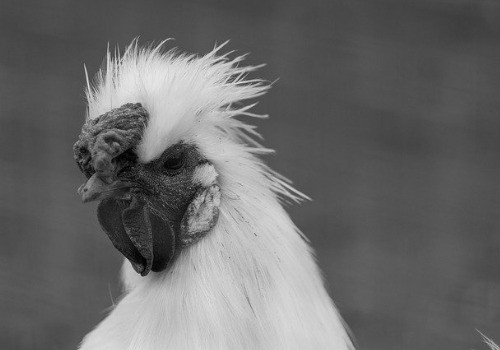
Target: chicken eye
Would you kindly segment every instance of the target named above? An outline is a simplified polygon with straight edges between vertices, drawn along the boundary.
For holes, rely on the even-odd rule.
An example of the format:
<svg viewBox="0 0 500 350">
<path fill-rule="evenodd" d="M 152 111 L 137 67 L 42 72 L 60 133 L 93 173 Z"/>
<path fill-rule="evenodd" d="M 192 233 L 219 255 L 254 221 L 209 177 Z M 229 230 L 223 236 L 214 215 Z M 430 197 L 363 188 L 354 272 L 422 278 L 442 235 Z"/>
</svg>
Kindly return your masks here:
<svg viewBox="0 0 500 350">
<path fill-rule="evenodd" d="M 164 163 L 163 167 L 167 170 L 172 172 L 180 170 L 184 165 L 185 163 L 185 159 L 183 154 L 177 154 L 179 155 L 172 156 L 167 159 Z"/>
</svg>

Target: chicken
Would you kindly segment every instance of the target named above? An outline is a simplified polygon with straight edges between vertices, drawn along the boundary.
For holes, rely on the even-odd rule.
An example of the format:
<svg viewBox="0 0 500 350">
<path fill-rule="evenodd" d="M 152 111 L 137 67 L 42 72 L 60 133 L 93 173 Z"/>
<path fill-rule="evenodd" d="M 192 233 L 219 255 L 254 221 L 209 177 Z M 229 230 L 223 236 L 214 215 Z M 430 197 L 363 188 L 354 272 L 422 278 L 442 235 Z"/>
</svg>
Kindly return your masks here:
<svg viewBox="0 0 500 350">
<path fill-rule="evenodd" d="M 244 56 L 229 59 L 228 54 L 220 54 L 222 44 L 202 57 L 162 50 L 163 43 L 154 47 L 140 48 L 135 40 L 122 56 L 108 54 L 106 69 L 98 73 L 92 86 L 87 79 L 88 115 L 74 149 L 76 162 L 88 180 L 78 189 L 84 202 L 98 201 L 97 213 L 100 224 L 114 246 L 125 258 L 121 273 L 124 286 L 124 295 L 110 313 L 81 343 L 81 350 L 235 349 L 352 349 L 353 346 L 343 321 L 326 291 L 312 252 L 305 238 L 282 207 L 282 201 L 299 201 L 306 197 L 291 187 L 288 181 L 267 167 L 257 156 L 270 151 L 255 141 L 256 131 L 237 116 L 263 117 L 250 112 L 251 106 L 243 103 L 265 93 L 270 86 L 261 80 L 246 77 L 259 66 L 239 66 Z"/>
</svg>

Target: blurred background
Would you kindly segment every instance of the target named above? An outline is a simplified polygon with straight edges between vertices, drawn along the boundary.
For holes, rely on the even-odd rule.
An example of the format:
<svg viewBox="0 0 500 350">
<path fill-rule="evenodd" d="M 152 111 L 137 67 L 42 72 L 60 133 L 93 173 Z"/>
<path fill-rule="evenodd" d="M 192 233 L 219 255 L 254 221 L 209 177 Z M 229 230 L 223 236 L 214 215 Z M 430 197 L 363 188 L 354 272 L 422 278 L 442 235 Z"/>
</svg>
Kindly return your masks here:
<svg viewBox="0 0 500 350">
<path fill-rule="evenodd" d="M 142 43 L 172 37 L 177 40 L 170 44 L 188 52 L 205 53 L 216 43 L 231 39 L 227 48 L 250 53 L 248 64 L 268 63 L 258 74 L 269 80 L 280 79 L 255 109 L 272 117 L 258 123 L 267 145 L 278 152 L 266 159 L 275 169 L 292 179 L 297 187 L 312 197 L 313 201 L 287 208 L 295 222 L 312 240 L 330 292 L 354 334 L 360 349 L 485 349 L 476 328 L 500 342 L 500 117 L 500 2 L 492 0 L 429 0 L 229 1 L 25 1 L 3 0 L 0 4 L 0 286 L 0 349 L 74 349 L 84 335 L 106 315 L 105 311 L 120 294 L 118 275 L 121 257 L 101 231 L 95 213 L 95 205 L 83 205 L 75 191 L 84 180 L 73 161 L 72 148 L 84 119 L 84 62 L 92 75 L 100 67 L 107 44 L 123 47 L 139 34 Z"/>
</svg>

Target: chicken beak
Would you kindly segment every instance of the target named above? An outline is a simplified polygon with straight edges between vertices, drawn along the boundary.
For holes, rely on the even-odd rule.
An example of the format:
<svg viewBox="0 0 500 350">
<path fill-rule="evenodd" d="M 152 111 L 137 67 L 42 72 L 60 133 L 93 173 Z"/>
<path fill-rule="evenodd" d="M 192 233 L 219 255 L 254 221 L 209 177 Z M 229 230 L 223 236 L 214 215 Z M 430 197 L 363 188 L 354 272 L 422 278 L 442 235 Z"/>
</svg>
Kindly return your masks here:
<svg viewBox="0 0 500 350">
<path fill-rule="evenodd" d="M 114 195 L 121 190 L 125 191 L 130 187 L 130 183 L 125 181 L 121 181 L 117 179 L 111 181 L 111 183 L 104 178 L 98 173 L 94 173 L 87 181 L 78 188 L 77 193 L 81 196 L 83 203 L 91 202 L 92 201 L 101 200 Z"/>
<path fill-rule="evenodd" d="M 101 178 L 98 173 L 94 173 L 86 183 L 82 184 L 79 188 L 77 192 L 81 197 L 83 202 L 86 203 L 92 201 L 97 200 L 102 198 L 104 193 L 111 191 L 111 185 L 105 183 Z"/>
</svg>

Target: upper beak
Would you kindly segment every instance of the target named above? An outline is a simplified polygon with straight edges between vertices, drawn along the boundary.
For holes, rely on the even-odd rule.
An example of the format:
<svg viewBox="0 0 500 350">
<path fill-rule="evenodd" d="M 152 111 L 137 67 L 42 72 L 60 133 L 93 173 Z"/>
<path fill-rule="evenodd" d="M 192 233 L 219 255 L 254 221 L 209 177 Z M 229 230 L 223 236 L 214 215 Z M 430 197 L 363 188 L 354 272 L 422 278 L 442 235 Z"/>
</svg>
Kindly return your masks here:
<svg viewBox="0 0 500 350">
<path fill-rule="evenodd" d="M 81 196 L 84 203 L 88 202 L 102 199 L 110 195 L 117 190 L 124 187 L 120 180 L 116 180 L 110 183 L 106 183 L 100 175 L 100 174 L 96 172 L 92 175 L 88 181 L 80 186 L 77 192 Z"/>
</svg>

